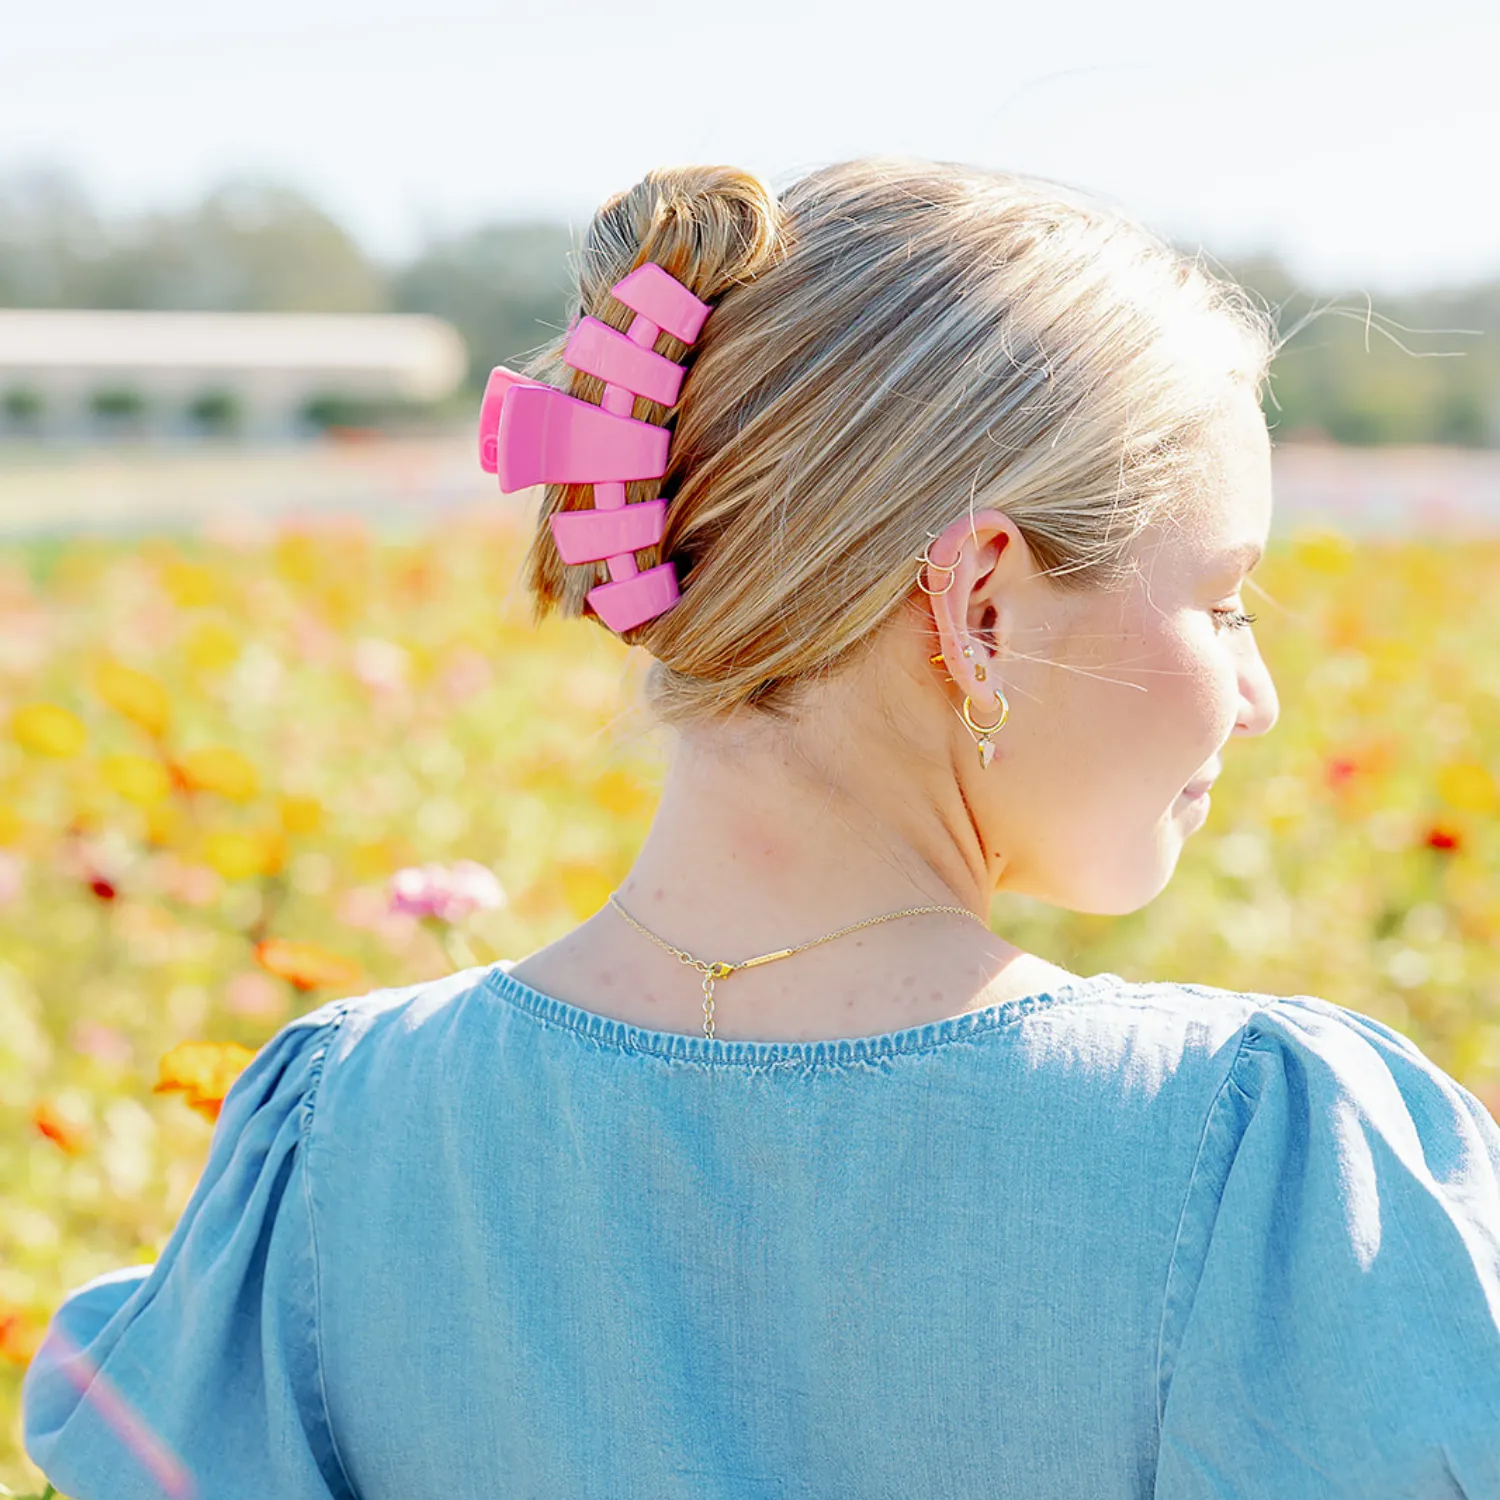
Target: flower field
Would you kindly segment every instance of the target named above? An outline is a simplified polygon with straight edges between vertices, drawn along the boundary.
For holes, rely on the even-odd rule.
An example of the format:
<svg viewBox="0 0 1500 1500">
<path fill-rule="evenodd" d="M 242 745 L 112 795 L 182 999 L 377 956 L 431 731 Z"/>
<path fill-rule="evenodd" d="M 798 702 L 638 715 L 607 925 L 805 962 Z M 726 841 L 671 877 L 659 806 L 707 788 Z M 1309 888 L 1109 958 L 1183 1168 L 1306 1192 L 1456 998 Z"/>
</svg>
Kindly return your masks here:
<svg viewBox="0 0 1500 1500">
<path fill-rule="evenodd" d="M 39 1492 L 43 1478 L 20 1454 L 19 1382 L 52 1308 L 68 1289 L 103 1271 L 156 1259 L 195 1185 L 223 1093 L 257 1047 L 290 1017 L 330 999 L 529 952 L 594 912 L 626 872 L 651 819 L 666 742 L 633 706 L 644 658 L 586 621 L 534 625 L 514 581 L 525 540 L 521 516 L 474 512 L 418 536 L 382 537 L 357 520 L 128 542 L 11 543 L 0 549 L 0 1401 L 0 1485 Z M 1388 1021 L 1500 1112 L 1500 540 L 1360 543 L 1324 531 L 1277 538 L 1245 597 L 1282 700 L 1281 722 L 1269 737 L 1230 742 L 1208 825 L 1188 842 L 1174 880 L 1152 905 L 1123 919 L 1073 914 L 1014 899 L 996 902 L 994 924 L 1015 942 L 1075 969 L 1325 998 Z"/>
</svg>

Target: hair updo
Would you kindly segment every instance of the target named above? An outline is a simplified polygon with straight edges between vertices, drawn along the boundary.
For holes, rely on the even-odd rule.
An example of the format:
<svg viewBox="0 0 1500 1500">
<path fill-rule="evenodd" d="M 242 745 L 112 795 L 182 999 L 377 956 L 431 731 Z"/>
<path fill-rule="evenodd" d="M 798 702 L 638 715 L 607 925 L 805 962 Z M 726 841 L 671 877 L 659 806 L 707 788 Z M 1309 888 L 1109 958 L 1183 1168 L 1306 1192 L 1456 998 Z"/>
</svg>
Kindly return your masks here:
<svg viewBox="0 0 1500 1500">
<path fill-rule="evenodd" d="M 877 158 L 835 164 L 800 179 L 780 199 L 756 176 L 722 165 L 658 170 L 599 208 L 578 257 L 579 310 L 623 331 L 633 316 L 608 289 L 641 262 L 656 261 L 713 309 L 693 350 L 663 332 L 654 349 L 688 370 L 675 409 L 637 398 L 634 417 L 673 428 L 667 474 L 627 485 L 627 503 L 669 497 L 662 542 L 636 554 L 640 568 L 675 561 L 682 595 L 668 611 L 624 634 L 654 657 L 644 679 L 647 705 L 661 721 L 681 726 L 749 706 L 786 719 L 806 685 L 848 664 L 904 602 L 920 602 L 916 559 L 928 538 L 971 510 L 996 507 L 1013 520 L 1054 586 L 1069 591 L 1115 590 L 1126 581 L 1133 540 L 1153 522 L 1191 514 L 1206 469 L 1202 429 L 1235 383 L 1262 384 L 1274 349 L 1272 320 L 1246 296 L 1123 215 L 1052 182 L 943 163 Z M 586 591 L 609 577 L 605 562 L 564 565 L 550 536 L 551 514 L 593 505 L 591 485 L 547 485 L 522 574 L 537 616 L 584 614 Z M 561 338 L 525 371 L 597 404 L 604 382 L 561 364 Z"/>
</svg>

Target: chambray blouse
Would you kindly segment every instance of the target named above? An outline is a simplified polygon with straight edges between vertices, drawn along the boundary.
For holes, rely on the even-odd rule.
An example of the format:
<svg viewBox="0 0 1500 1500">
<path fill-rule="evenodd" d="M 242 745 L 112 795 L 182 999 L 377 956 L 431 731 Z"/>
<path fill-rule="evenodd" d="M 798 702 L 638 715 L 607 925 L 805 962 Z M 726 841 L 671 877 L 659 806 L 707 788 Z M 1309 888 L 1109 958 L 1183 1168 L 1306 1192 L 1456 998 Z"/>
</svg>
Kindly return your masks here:
<svg viewBox="0 0 1500 1500">
<path fill-rule="evenodd" d="M 74 1500 L 408 1500 L 417 1494 L 493 1500 L 1110 1500 L 1114 1497 L 1500 1497 L 1500 1130 L 1481 1104 L 1396 1030 L 1327 1001 L 1095 975 L 1051 992 L 882 1036 L 794 1043 L 718 1039 L 643 1029 L 566 1004 L 512 978 L 509 962 L 327 1004 L 281 1028 L 234 1084 L 216 1126 L 205 1172 L 159 1261 L 102 1275 L 67 1296 L 24 1378 L 24 1441 L 33 1460 Z"/>
</svg>

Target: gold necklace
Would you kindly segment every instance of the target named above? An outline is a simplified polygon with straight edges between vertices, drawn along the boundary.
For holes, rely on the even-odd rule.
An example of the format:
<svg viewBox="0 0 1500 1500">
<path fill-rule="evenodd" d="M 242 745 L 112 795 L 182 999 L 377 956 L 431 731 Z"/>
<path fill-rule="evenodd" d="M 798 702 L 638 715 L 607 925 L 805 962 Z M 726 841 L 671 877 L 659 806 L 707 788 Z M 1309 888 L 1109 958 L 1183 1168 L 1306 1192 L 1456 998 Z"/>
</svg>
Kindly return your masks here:
<svg viewBox="0 0 1500 1500">
<path fill-rule="evenodd" d="M 769 953 L 737 963 L 702 961 L 667 943 L 631 916 L 611 893 L 608 900 L 631 925 L 685 964 L 698 970 L 703 976 L 705 1036 L 713 1039 L 713 988 L 715 981 L 738 971 L 791 955 L 861 928 L 898 918 L 929 912 L 948 912 L 965 915 L 988 929 L 988 925 L 967 908 L 953 905 L 934 905 L 913 907 L 851 924 L 825 936 L 797 946 Z"/>
</svg>

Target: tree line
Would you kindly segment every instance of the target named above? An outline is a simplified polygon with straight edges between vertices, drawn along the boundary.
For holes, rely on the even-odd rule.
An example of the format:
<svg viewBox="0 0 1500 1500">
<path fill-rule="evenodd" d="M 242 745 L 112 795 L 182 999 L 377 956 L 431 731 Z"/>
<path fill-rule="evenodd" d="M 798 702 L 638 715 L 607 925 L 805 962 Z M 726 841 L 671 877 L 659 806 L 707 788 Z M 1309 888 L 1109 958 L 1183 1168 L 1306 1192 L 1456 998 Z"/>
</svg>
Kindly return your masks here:
<svg viewBox="0 0 1500 1500">
<path fill-rule="evenodd" d="M 185 208 L 110 218 L 100 211 L 74 176 L 58 169 L 34 169 L 0 178 L 0 307 L 426 313 L 445 318 L 462 332 L 470 353 L 468 380 L 452 408 L 468 410 L 494 364 L 515 364 L 563 331 L 569 319 L 572 237 L 566 225 L 548 221 L 497 221 L 430 238 L 410 259 L 389 263 L 370 253 L 327 211 L 295 188 L 256 178 L 228 179 Z M 1357 288 L 1331 295 L 1310 293 L 1274 256 L 1209 260 L 1212 268 L 1237 280 L 1273 312 L 1284 339 L 1264 401 L 1278 440 L 1319 436 L 1352 444 L 1428 443 L 1500 448 L 1500 275 L 1476 285 L 1370 299 Z M 25 392 L 4 395 L 9 404 L 25 403 Z"/>
</svg>

